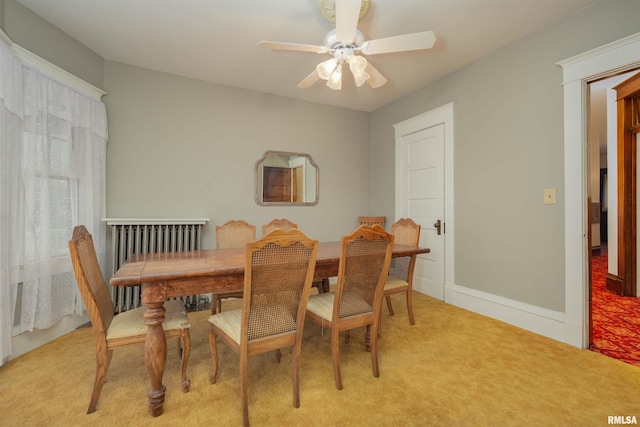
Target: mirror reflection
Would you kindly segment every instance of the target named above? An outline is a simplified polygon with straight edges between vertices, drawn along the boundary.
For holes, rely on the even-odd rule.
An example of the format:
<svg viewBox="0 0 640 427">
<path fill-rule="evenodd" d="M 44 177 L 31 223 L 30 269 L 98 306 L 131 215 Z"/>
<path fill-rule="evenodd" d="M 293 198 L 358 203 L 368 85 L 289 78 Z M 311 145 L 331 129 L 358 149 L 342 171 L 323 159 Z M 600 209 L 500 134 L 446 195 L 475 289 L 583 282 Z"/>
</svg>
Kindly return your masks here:
<svg viewBox="0 0 640 427">
<path fill-rule="evenodd" d="M 318 193 L 319 173 L 318 168 L 311 157 L 307 154 L 275 151 L 267 151 L 256 163 L 256 203 L 260 205 L 314 205 L 318 203 Z"/>
</svg>

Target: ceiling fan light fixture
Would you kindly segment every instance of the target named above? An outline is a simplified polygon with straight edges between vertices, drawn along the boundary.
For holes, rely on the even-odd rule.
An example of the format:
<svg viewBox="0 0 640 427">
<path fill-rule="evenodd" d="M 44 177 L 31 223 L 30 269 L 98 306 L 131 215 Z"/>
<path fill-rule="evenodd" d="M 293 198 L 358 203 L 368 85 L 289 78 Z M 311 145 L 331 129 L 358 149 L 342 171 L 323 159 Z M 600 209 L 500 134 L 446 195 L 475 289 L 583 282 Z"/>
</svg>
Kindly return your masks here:
<svg viewBox="0 0 640 427">
<path fill-rule="evenodd" d="M 354 79 L 357 87 L 359 87 L 363 85 L 368 79 L 369 81 L 370 76 L 368 73 L 364 72 L 360 74 L 355 74 L 354 72 Z"/>
<path fill-rule="evenodd" d="M 319 79 L 325 80 L 327 86 L 334 90 L 341 90 L 342 66 L 348 63 L 357 87 L 362 86 L 366 82 L 373 89 L 383 86 L 388 80 L 362 56 L 430 49 L 437 39 L 432 31 L 425 31 L 370 40 L 366 40 L 364 34 L 357 28 L 359 19 L 368 11 L 371 0 L 318 0 L 320 12 L 329 20 L 335 23 L 335 28 L 328 32 L 324 39 L 324 45 L 318 46 L 304 44 L 264 41 L 257 43 L 260 47 L 276 50 L 311 52 L 334 55 L 332 59 L 322 62 L 302 81 L 298 84 L 298 88 L 309 88 Z"/>
<path fill-rule="evenodd" d="M 329 59 L 329 60 L 321 62 L 317 67 L 318 74 L 322 79 L 327 80 L 331 77 L 338 64 L 337 60 L 334 58 Z"/>
<path fill-rule="evenodd" d="M 364 57 L 356 55 L 351 55 L 347 60 L 351 71 L 354 77 L 355 82 L 357 87 L 361 86 L 370 78 L 369 74 L 365 72 L 368 63 Z"/>
<path fill-rule="evenodd" d="M 352 55 L 348 57 L 347 61 L 353 74 L 362 74 L 366 68 L 368 64 L 367 60 L 364 57 L 356 55 Z"/>
<path fill-rule="evenodd" d="M 327 86 L 334 90 L 341 90 L 342 80 L 342 64 L 338 64 L 338 65 L 331 75 L 330 77 L 327 81 Z"/>
</svg>

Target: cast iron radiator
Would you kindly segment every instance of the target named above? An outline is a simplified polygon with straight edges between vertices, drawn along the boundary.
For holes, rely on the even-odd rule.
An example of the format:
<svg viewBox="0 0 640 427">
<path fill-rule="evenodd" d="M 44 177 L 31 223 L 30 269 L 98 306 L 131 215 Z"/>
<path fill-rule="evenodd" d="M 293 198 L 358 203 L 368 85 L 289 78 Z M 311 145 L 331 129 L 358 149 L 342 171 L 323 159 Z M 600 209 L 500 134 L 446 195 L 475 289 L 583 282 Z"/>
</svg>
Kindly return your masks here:
<svg viewBox="0 0 640 427">
<path fill-rule="evenodd" d="M 203 229 L 208 219 L 106 219 L 107 224 L 112 227 L 111 251 L 111 276 L 115 273 L 118 269 L 132 254 L 143 253 L 170 252 L 200 250 Z M 111 291 L 115 312 L 118 313 L 142 306 L 140 285 L 130 287 L 112 287 Z M 181 298 L 185 303 L 189 311 L 205 308 L 208 304 L 209 296 L 195 295 Z"/>
</svg>

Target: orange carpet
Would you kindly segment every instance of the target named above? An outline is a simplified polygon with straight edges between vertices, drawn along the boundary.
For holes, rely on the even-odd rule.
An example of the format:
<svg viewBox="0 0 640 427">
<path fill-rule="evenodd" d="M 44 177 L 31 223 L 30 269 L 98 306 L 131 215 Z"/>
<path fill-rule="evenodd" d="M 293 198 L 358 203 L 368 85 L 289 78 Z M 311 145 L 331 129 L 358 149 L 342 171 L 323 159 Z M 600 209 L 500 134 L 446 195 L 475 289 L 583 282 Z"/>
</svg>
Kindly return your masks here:
<svg viewBox="0 0 640 427">
<path fill-rule="evenodd" d="M 627 363 L 640 367 L 640 298 L 632 297 L 621 297 L 606 290 L 607 256 L 606 250 L 602 255 L 592 257 L 592 316 L 593 342 L 591 350 Z"/>
</svg>

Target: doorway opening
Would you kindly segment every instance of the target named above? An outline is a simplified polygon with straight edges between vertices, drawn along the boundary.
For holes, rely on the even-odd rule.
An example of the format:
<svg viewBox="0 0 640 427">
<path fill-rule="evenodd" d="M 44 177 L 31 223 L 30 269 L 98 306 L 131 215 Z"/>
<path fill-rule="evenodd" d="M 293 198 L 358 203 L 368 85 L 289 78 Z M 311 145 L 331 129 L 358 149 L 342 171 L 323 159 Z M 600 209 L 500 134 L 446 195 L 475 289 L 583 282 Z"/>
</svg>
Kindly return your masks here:
<svg viewBox="0 0 640 427">
<path fill-rule="evenodd" d="M 588 216 L 590 204 L 587 195 L 589 184 L 586 137 L 587 121 L 587 83 L 618 73 L 640 68 L 640 32 L 582 53 L 558 62 L 563 71 L 564 115 L 564 180 L 565 222 L 564 232 L 565 238 L 565 317 L 562 326 L 565 343 L 581 348 L 589 348 L 589 323 L 590 249 L 588 240 L 590 225 Z M 610 188 L 613 175 L 610 169 L 608 175 Z M 610 232 L 608 248 L 612 249 Z M 610 208 L 609 221 L 613 217 Z"/>
<path fill-rule="evenodd" d="M 640 299 L 635 296 L 622 296 L 612 291 L 618 277 L 618 249 L 619 245 L 618 222 L 618 150 L 616 92 L 613 87 L 637 73 L 638 69 L 626 73 L 607 77 L 588 83 L 588 121 L 587 132 L 588 156 L 587 179 L 589 207 L 589 313 L 589 348 L 594 351 L 640 367 L 640 353 L 637 346 L 640 341 Z"/>
</svg>

